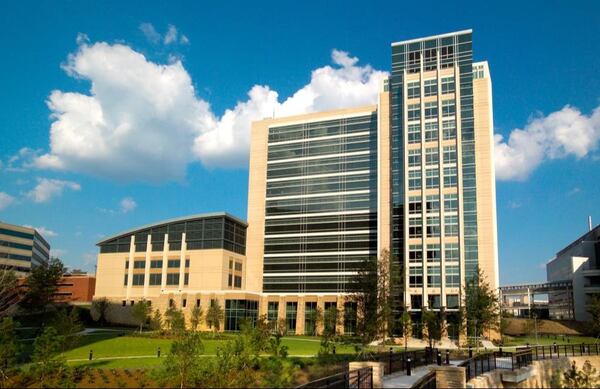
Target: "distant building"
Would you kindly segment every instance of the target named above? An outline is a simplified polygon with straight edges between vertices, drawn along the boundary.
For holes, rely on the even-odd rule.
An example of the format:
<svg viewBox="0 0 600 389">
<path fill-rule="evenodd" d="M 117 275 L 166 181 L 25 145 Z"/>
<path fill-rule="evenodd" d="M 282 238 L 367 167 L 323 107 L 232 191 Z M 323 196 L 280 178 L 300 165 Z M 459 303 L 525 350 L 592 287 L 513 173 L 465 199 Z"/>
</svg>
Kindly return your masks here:
<svg viewBox="0 0 600 389">
<path fill-rule="evenodd" d="M 66 274 L 60 281 L 58 285 L 58 290 L 54 295 L 53 300 L 58 303 L 81 304 L 91 303 L 94 295 L 96 281 L 96 277 L 93 275 L 83 273 L 85 274 Z"/>
<path fill-rule="evenodd" d="M 568 280 L 572 281 L 572 289 L 574 305 L 574 315 L 576 320 L 583 321 L 590 319 L 586 306 L 592 294 L 600 293 L 600 225 L 598 225 L 558 252 L 555 258 L 546 265 L 547 281 L 563 281 Z M 560 302 L 568 298 L 565 294 L 568 290 L 549 293 L 549 305 L 561 305 Z M 550 309 L 550 316 L 556 318 L 563 318 L 564 312 L 556 311 Z"/>
<path fill-rule="evenodd" d="M 19 276 L 23 276 L 30 272 L 34 267 L 47 264 L 50 256 L 50 245 L 38 231 L 33 228 L 9 224 L 0 222 L 0 269 L 13 269 Z"/>
</svg>

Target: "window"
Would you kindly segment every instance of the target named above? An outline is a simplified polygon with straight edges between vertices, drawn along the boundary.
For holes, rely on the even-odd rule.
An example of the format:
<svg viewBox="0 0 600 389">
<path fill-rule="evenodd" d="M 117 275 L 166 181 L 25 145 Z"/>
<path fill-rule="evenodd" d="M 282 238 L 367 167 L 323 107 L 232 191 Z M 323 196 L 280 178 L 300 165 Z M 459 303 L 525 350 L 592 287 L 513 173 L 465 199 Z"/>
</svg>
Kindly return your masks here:
<svg viewBox="0 0 600 389">
<path fill-rule="evenodd" d="M 233 274 L 229 274 L 228 277 L 228 286 L 231 287 L 233 286 Z"/>
<path fill-rule="evenodd" d="M 422 249 L 422 245 L 409 245 L 409 262 L 414 262 L 418 263 L 422 262 L 423 254 Z"/>
<path fill-rule="evenodd" d="M 441 78 L 441 84 L 442 94 L 447 94 L 456 92 L 455 91 L 455 81 L 454 76 L 448 76 L 450 77 L 445 77 Z"/>
<path fill-rule="evenodd" d="M 152 273 L 149 276 L 149 284 L 150 286 L 154 286 L 161 285 L 162 279 L 162 274 L 158 274 Z"/>
<path fill-rule="evenodd" d="M 419 120 L 420 118 L 420 104 L 409 104 L 408 107 L 408 120 L 410 121 L 415 120 Z"/>
<path fill-rule="evenodd" d="M 424 50 L 424 69 L 425 71 L 434 70 L 436 69 L 437 60 L 436 53 L 436 49 L 431 48 L 433 49 L 428 49 Z"/>
<path fill-rule="evenodd" d="M 444 120 L 442 123 L 443 139 L 445 140 L 449 140 L 456 139 L 456 124 L 454 120 Z"/>
<path fill-rule="evenodd" d="M 241 288 L 242 286 L 242 277 L 236 275 L 234 278 L 234 287 L 237 288 Z"/>
<path fill-rule="evenodd" d="M 430 189 L 433 188 L 439 188 L 439 172 L 437 168 L 433 168 L 435 169 L 427 169 L 426 172 L 426 188 Z"/>
<path fill-rule="evenodd" d="M 190 267 L 190 259 L 186 259 L 185 262 L 185 267 L 188 268 Z"/>
<path fill-rule="evenodd" d="M 426 165 L 437 165 L 439 162 L 439 152 L 437 147 L 433 147 L 435 148 L 427 148 L 426 151 Z"/>
<path fill-rule="evenodd" d="M 409 190 L 412 190 L 421 189 L 421 170 L 410 170 L 408 173 L 408 182 Z"/>
<path fill-rule="evenodd" d="M 408 82 L 407 85 L 407 95 L 409 99 L 412 98 L 416 98 L 420 97 L 420 85 L 419 81 L 416 81 L 412 82 Z"/>
<path fill-rule="evenodd" d="M 412 287 L 419 287 L 423 286 L 423 271 L 422 267 L 409 267 L 409 286 Z"/>
<path fill-rule="evenodd" d="M 169 307 L 173 308 L 174 306 L 175 308 L 175 304 L 173 299 L 169 299 Z"/>
<path fill-rule="evenodd" d="M 417 310 L 422 308 L 422 295 L 411 295 L 411 308 Z"/>
<path fill-rule="evenodd" d="M 130 306 L 134 306 L 135 303 L 134 300 L 131 300 L 130 302 Z"/>
<path fill-rule="evenodd" d="M 459 266 L 455 266 L 454 265 L 450 266 L 446 266 L 446 287 L 459 287 L 460 285 L 460 279 Z"/>
<path fill-rule="evenodd" d="M 428 195 L 426 198 L 426 212 L 429 213 L 436 213 L 439 211 L 440 207 L 439 195 Z"/>
<path fill-rule="evenodd" d="M 432 101 L 434 102 L 426 102 L 425 104 L 424 111 L 424 115 L 425 119 L 430 119 L 437 118 L 438 114 L 438 108 L 437 101 Z"/>
<path fill-rule="evenodd" d="M 458 309 L 459 307 L 459 302 L 458 295 L 447 295 L 446 298 L 446 307 L 449 309 Z"/>
<path fill-rule="evenodd" d="M 179 281 L 180 275 L 179 273 L 167 273 L 167 277 L 166 284 L 169 285 L 179 285 Z"/>
<path fill-rule="evenodd" d="M 199 308 L 200 308 L 201 302 L 201 300 L 200 299 L 196 299 L 196 307 Z"/>
<path fill-rule="evenodd" d="M 278 319 L 278 309 L 279 307 L 278 302 L 269 301 L 268 304 L 267 316 L 267 320 L 270 322 L 276 323 Z"/>
<path fill-rule="evenodd" d="M 354 334 L 356 330 L 357 320 L 357 302 L 344 302 L 344 319 L 343 317 L 344 324 L 344 334 L 350 335 Z"/>
<path fill-rule="evenodd" d="M 184 276 L 184 285 L 188 285 L 189 283 L 189 273 L 185 273 Z"/>
<path fill-rule="evenodd" d="M 421 196 L 410 196 L 409 199 L 409 214 L 420 214 L 422 211 L 422 207 Z"/>
<path fill-rule="evenodd" d="M 185 308 L 187 304 L 187 299 L 183 299 L 182 302 L 182 307 Z"/>
<path fill-rule="evenodd" d="M 242 263 L 238 262 L 235 262 L 235 271 L 240 271 L 241 273 L 242 269 Z"/>
<path fill-rule="evenodd" d="M 408 151 L 408 163 L 409 167 L 420 167 L 421 163 L 421 150 L 419 149 L 412 149 Z"/>
<path fill-rule="evenodd" d="M 445 227 L 444 225 L 445 232 L 445 236 L 458 236 L 458 216 L 454 215 L 452 216 L 445 216 Z"/>
<path fill-rule="evenodd" d="M 448 146 L 444 146 L 443 149 L 443 163 L 445 164 L 456 163 L 457 161 L 456 146 L 452 145 Z"/>
<path fill-rule="evenodd" d="M 122 300 L 122 306 L 125 307 L 126 305 L 126 300 Z"/>
<path fill-rule="evenodd" d="M 424 83 L 424 95 L 425 97 L 438 95 L 437 94 L 437 81 L 436 79 L 433 79 L 429 80 L 425 80 Z"/>
<path fill-rule="evenodd" d="M 443 47 L 442 47 L 440 51 L 441 51 L 440 56 L 441 68 L 448 68 L 453 66 L 454 58 L 454 47 L 452 46 L 445 46 Z"/>
<path fill-rule="evenodd" d="M 445 212 L 449 212 L 458 211 L 458 195 L 456 194 L 448 194 L 444 195 L 444 208 Z"/>
<path fill-rule="evenodd" d="M 128 284 L 128 274 L 125 274 L 124 277 L 124 285 L 127 286 Z"/>
<path fill-rule="evenodd" d="M 427 285 L 430 287 L 440 287 L 441 285 L 440 267 L 438 266 L 434 266 L 432 267 L 428 267 L 427 270 Z"/>
<path fill-rule="evenodd" d="M 287 302 L 286 305 L 286 326 L 288 333 L 295 333 L 296 329 L 297 311 L 297 302 Z"/>
<path fill-rule="evenodd" d="M 151 260 L 150 264 L 150 268 L 162 268 L 163 261 L 161 260 Z"/>
<path fill-rule="evenodd" d="M 408 55 L 408 73 L 416 73 L 420 72 L 420 52 L 416 51 L 418 52 L 409 52 Z"/>
<path fill-rule="evenodd" d="M 418 238 L 422 237 L 422 220 L 421 216 L 416 218 L 409 218 L 409 237 L 412 238 Z"/>
<path fill-rule="evenodd" d="M 145 268 L 145 262 L 144 260 L 138 261 L 140 260 L 136 260 L 135 262 L 134 260 L 134 269 L 141 269 Z"/>
<path fill-rule="evenodd" d="M 448 261 L 458 261 L 459 259 L 459 247 L 458 243 L 446 243 L 445 248 L 445 260 Z"/>
<path fill-rule="evenodd" d="M 428 305 L 430 309 L 440 309 L 441 307 L 441 296 L 439 295 L 428 295 Z M 439 268 L 437 268 L 437 269 L 439 273 Z"/>
<path fill-rule="evenodd" d="M 305 334 L 312 335 L 316 335 L 316 319 L 317 301 L 311 302 L 305 302 Z"/>
<path fill-rule="evenodd" d="M 233 260 L 229 260 L 229 269 L 233 269 Z"/>
<path fill-rule="evenodd" d="M 438 139 L 439 130 L 438 123 L 437 121 L 431 121 L 433 122 L 429 122 L 425 123 L 425 140 L 426 142 L 433 141 L 437 141 Z"/>
<path fill-rule="evenodd" d="M 444 167 L 443 172 L 444 170 L 444 187 L 446 188 L 453 187 L 457 187 L 457 168 L 455 167 Z"/>
<path fill-rule="evenodd" d="M 129 260 L 125 261 L 125 268 L 128 269 L 129 265 L 129 261 L 127 261 Z"/>
<path fill-rule="evenodd" d="M 439 237 L 440 235 L 440 218 L 436 216 L 432 217 L 427 217 L 427 237 Z"/>
<path fill-rule="evenodd" d="M 421 141 L 421 129 L 420 124 L 409 124 L 408 127 L 408 143 L 411 144 L 420 143 Z"/>
<path fill-rule="evenodd" d="M 440 248 L 440 244 L 431 244 L 427 245 L 427 261 L 430 262 L 439 262 L 441 258 Z"/>
<path fill-rule="evenodd" d="M 180 260 L 176 259 L 169 259 L 168 262 L 168 268 L 176 268 L 180 267 Z"/>
<path fill-rule="evenodd" d="M 451 99 L 449 100 L 443 100 L 442 103 L 442 115 L 443 117 L 447 117 L 454 116 L 455 114 L 455 101 Z"/>
</svg>

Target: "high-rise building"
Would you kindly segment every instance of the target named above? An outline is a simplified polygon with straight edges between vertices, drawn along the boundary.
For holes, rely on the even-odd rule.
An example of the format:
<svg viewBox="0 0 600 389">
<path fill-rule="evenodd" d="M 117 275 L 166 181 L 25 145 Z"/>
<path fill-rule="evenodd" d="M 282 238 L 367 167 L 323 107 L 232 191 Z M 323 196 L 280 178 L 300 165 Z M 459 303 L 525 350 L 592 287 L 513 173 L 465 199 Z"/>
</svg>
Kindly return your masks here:
<svg viewBox="0 0 600 389">
<path fill-rule="evenodd" d="M 188 299 L 214 301 L 218 295 L 225 307 L 226 317 L 266 315 L 269 320 L 284 319 L 289 332 L 300 334 L 316 331 L 313 312 L 335 307 L 342 312 L 341 332 L 352 332 L 356 321 L 356 307 L 348 296 L 365 260 L 380 258 L 385 251 L 404 271 L 398 298 L 400 308 L 410 311 L 416 324 L 423 308 L 447 311 L 451 336 L 456 334 L 455 321 L 467 278 L 476 276 L 479 267 L 493 289 L 498 286 L 491 85 L 487 62 L 472 63 L 471 30 L 392 44 L 392 71 L 372 105 L 256 121 L 252 124 L 249 178 L 247 238 L 244 251 L 235 256 L 244 270 L 240 290 L 231 290 L 226 285 L 227 265 L 221 259 L 232 255 L 232 249 L 223 246 L 218 258 L 212 259 L 200 251 L 190 259 L 192 269 L 197 261 L 205 263 L 196 276 L 190 273 L 188 285 L 181 280 L 185 271 L 181 262 L 177 286 L 165 284 L 164 255 L 162 265 L 162 286 L 148 289 L 146 277 L 152 277 L 152 258 L 155 254 L 154 229 L 168 228 L 169 241 L 173 223 L 158 223 L 148 232 L 125 232 L 101 242 L 96 291 L 129 305 L 134 297 L 155 298 L 185 306 Z M 209 271 L 221 275 L 204 284 L 201 273 Z M 141 241 L 139 271 L 134 263 L 140 234 Z M 116 266 L 114 282 L 102 280 Z M 157 251 L 170 253 L 160 242 Z M 105 251 L 116 244 L 117 252 Z M 184 217 L 186 227 L 193 220 Z M 236 329 L 233 321 L 226 329 Z M 187 242 L 189 234 L 180 239 Z"/>
<path fill-rule="evenodd" d="M 35 228 L 21 226 L 0 222 L 0 269 L 10 269 L 15 271 L 17 275 L 22 276 L 27 275 L 34 267 L 47 264 L 50 256 L 50 245 Z"/>
</svg>

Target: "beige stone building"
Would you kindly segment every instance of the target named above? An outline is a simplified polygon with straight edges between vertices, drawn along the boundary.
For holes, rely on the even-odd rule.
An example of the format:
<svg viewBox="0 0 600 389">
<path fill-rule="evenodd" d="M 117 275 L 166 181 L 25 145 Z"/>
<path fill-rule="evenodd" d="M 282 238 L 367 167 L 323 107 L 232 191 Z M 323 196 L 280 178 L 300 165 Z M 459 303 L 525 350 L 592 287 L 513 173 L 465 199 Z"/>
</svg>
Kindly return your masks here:
<svg viewBox="0 0 600 389">
<path fill-rule="evenodd" d="M 14 270 L 17 276 L 26 276 L 34 267 L 47 264 L 50 256 L 50 245 L 35 228 L 16 225 L 0 222 L 0 269 L 9 269 Z"/>
<path fill-rule="evenodd" d="M 269 320 L 284 320 L 290 333 L 302 334 L 316 331 L 312 312 L 336 307 L 341 313 L 340 332 L 353 333 L 356 323 L 356 307 L 347 297 L 364 261 L 377 259 L 385 249 L 404 271 L 398 315 L 406 308 L 418 324 L 422 308 L 448 312 L 449 336 L 457 336 L 455 321 L 466 281 L 480 268 L 493 288 L 498 286 L 491 79 L 487 62 L 472 63 L 472 34 L 470 30 L 392 44 L 392 71 L 372 105 L 280 118 L 269 118 L 252 123 L 249 171 L 248 224 L 227 214 L 201 215 L 154 224 L 100 241 L 96 295 L 111 298 L 126 318 L 127 307 L 144 297 L 164 309 L 171 303 L 188 310 L 197 304 L 204 308 L 216 300 L 225 310 L 227 331 L 237 329 L 241 317 L 253 319 L 264 313 Z M 195 223 L 206 223 L 216 218 L 240 231 L 239 240 L 230 241 L 225 228 L 217 238 L 218 246 L 208 247 L 194 243 Z M 413 325 L 414 336 L 420 336 L 419 325 Z"/>
</svg>

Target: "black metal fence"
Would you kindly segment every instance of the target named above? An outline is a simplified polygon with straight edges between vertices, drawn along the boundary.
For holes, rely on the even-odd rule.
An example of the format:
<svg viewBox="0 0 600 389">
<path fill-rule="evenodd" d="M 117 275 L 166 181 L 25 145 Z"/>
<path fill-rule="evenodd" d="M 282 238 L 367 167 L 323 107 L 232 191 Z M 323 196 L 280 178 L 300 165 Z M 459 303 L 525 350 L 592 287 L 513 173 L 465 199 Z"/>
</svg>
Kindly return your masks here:
<svg viewBox="0 0 600 389">
<path fill-rule="evenodd" d="M 436 373 L 435 371 L 431 371 L 425 375 L 416 382 L 415 382 L 411 388 L 422 389 L 436 389 Z"/>
<path fill-rule="evenodd" d="M 390 374 L 399 371 L 406 371 L 408 362 L 410 360 L 411 369 L 412 368 L 429 365 L 430 364 L 436 363 L 438 349 L 434 348 L 426 348 L 423 350 L 400 352 L 394 352 L 390 350 L 388 353 L 377 353 L 373 359 L 384 363 L 384 374 Z"/>
<path fill-rule="evenodd" d="M 298 389 L 303 388 L 319 389 L 320 388 L 345 388 L 368 389 L 373 389 L 373 371 L 371 367 L 366 367 L 359 369 L 346 371 L 332 375 L 313 381 L 297 387 Z"/>
</svg>

